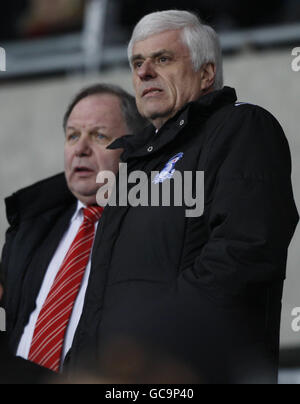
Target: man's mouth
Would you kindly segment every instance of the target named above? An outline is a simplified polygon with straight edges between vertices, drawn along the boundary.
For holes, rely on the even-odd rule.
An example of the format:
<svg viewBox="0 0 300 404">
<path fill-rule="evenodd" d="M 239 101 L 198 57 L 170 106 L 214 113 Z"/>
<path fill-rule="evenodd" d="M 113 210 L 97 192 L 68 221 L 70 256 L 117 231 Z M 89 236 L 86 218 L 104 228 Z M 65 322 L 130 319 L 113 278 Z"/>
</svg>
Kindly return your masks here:
<svg viewBox="0 0 300 404">
<path fill-rule="evenodd" d="M 92 168 L 84 167 L 77 167 L 74 169 L 74 173 L 76 174 L 83 175 L 88 175 L 94 173 L 94 170 L 90 169 Z"/>
<path fill-rule="evenodd" d="M 152 96 L 156 96 L 155 95 L 162 92 L 164 90 L 162 90 L 158 88 L 147 88 L 149 89 L 144 90 L 142 94 L 142 97 Z"/>
</svg>

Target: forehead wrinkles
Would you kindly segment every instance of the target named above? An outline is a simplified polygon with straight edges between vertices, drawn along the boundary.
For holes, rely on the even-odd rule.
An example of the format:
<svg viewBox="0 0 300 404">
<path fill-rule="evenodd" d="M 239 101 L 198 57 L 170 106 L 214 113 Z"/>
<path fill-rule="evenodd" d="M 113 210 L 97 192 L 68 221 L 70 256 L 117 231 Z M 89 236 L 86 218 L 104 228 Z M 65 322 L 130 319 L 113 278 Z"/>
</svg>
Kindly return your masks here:
<svg viewBox="0 0 300 404">
<path fill-rule="evenodd" d="M 121 104 L 119 99 L 117 96 L 109 94 L 96 94 L 87 97 L 81 100 L 76 104 L 71 112 L 69 117 L 69 121 L 80 121 L 84 120 L 87 122 L 94 122 L 95 120 L 110 119 L 117 115 L 121 112 Z"/>
<path fill-rule="evenodd" d="M 117 112 L 115 107 L 114 105 L 110 106 L 111 107 L 102 104 L 96 105 L 80 105 L 78 104 L 73 110 L 71 114 L 70 113 L 69 121 L 81 121 L 85 120 L 87 122 L 91 122 L 97 120 L 107 119 L 110 115 L 113 115 L 112 110 L 113 109 Z"/>
<path fill-rule="evenodd" d="M 67 128 L 72 127 L 76 128 L 89 129 L 100 128 L 109 126 L 113 126 L 119 120 L 117 110 L 114 114 L 111 107 L 108 111 L 104 109 L 100 105 L 99 108 L 92 111 L 81 109 L 77 111 L 72 112 L 68 120 L 67 124 Z"/>
<path fill-rule="evenodd" d="M 102 124 L 97 125 L 96 123 L 90 123 L 92 124 L 86 123 L 74 122 L 70 122 L 67 127 L 67 130 L 81 130 L 90 131 L 106 129 L 106 125 Z"/>
<path fill-rule="evenodd" d="M 140 46 L 142 51 L 138 53 L 143 53 L 145 47 L 153 46 L 152 52 L 155 52 L 159 50 L 174 51 L 175 47 L 182 50 L 184 48 L 189 54 L 189 48 L 186 43 L 183 32 L 183 30 L 167 30 L 151 35 L 144 38 L 137 39 L 133 44 L 132 53 L 134 57 L 135 49 Z"/>
</svg>

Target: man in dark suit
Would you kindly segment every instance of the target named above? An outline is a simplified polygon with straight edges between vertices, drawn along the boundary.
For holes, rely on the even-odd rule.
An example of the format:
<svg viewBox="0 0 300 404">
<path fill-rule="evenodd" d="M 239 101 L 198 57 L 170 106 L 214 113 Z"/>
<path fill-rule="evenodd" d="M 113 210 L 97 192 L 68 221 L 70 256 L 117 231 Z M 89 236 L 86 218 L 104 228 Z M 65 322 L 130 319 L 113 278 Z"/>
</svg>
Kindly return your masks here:
<svg viewBox="0 0 300 404">
<path fill-rule="evenodd" d="M 121 150 L 113 151 L 107 150 L 107 146 L 116 139 L 122 136 L 139 130 L 145 126 L 145 120 L 138 114 L 134 98 L 119 87 L 110 85 L 94 85 L 80 92 L 73 100 L 64 117 L 65 143 L 65 173 L 40 182 L 16 193 L 6 200 L 7 215 L 10 226 L 2 256 L 2 266 L 4 278 L 4 302 L 7 318 L 7 331 L 11 353 L 18 357 L 57 372 L 61 369 L 68 352 L 71 348 L 84 303 L 86 289 L 89 281 L 89 274 L 92 263 L 92 247 L 96 231 L 101 222 L 102 210 L 96 204 L 96 194 L 103 184 L 97 182 L 97 173 L 107 170 L 117 173 Z M 31 380 L 39 382 L 37 366 Z M 1 368 L 7 369 L 5 362 L 1 360 Z M 17 363 L 14 359 L 14 367 L 21 363 L 19 359 Z"/>
</svg>

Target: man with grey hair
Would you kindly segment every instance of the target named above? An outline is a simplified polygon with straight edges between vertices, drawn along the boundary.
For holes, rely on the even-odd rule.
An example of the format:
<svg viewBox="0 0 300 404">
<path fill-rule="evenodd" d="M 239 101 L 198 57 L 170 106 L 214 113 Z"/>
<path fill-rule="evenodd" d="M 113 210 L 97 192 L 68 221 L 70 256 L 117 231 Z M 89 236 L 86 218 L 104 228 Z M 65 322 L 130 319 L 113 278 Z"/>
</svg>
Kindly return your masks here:
<svg viewBox="0 0 300 404">
<path fill-rule="evenodd" d="M 119 224 L 108 272 L 105 299 L 109 309 L 100 320 L 102 335 L 108 332 L 108 325 L 119 324 L 118 319 L 126 317 L 127 325 L 132 316 L 132 312 L 154 301 L 160 302 L 163 296 L 172 295 L 175 301 L 188 298 L 190 311 L 195 313 L 193 324 L 199 328 L 192 330 L 184 321 L 184 316 L 176 320 L 182 325 L 180 333 L 167 332 L 169 321 L 161 321 L 159 331 L 161 342 L 164 334 L 166 349 L 174 342 L 180 352 L 184 349 L 190 360 L 196 356 L 205 323 L 201 324 L 199 310 L 210 310 L 211 318 L 215 317 L 218 310 L 224 310 L 231 320 L 237 319 L 231 345 L 245 355 L 230 351 L 248 375 L 248 380 L 263 380 L 262 369 L 250 367 L 251 358 L 260 351 L 271 363 L 270 380 L 276 381 L 277 373 L 282 290 L 285 277 L 288 247 L 298 221 L 298 215 L 294 201 L 291 183 L 291 161 L 288 143 L 281 127 L 272 115 L 258 106 L 237 102 L 235 89 L 223 86 L 222 58 L 219 39 L 213 29 L 203 24 L 196 15 L 186 11 L 170 10 L 146 15 L 135 27 L 128 49 L 138 110 L 153 124 L 137 136 L 117 140 L 109 147 L 116 149 L 121 147 L 125 150 L 121 157 L 131 170 L 143 170 L 150 180 L 153 171 L 158 172 L 154 182 L 161 185 L 179 174 L 204 172 L 204 213 L 199 217 L 185 217 L 186 206 L 143 206 L 119 208 Z M 166 304 L 155 310 L 157 318 L 163 312 Z M 217 331 L 226 340 L 226 326 Z M 195 182 L 189 191 L 195 197 L 197 188 Z M 121 308 L 116 298 L 120 294 L 124 302 Z M 111 215 L 116 216 L 118 208 L 111 209 Z"/>
<path fill-rule="evenodd" d="M 222 55 L 218 37 L 211 27 L 200 24 L 198 18 L 193 14 L 183 11 L 170 11 L 151 14 L 143 18 L 135 28 L 128 49 L 128 55 L 134 74 L 134 82 L 138 107 L 141 113 L 153 123 L 158 128 L 188 103 L 196 100 L 214 90 L 222 89 L 223 83 Z M 156 76 L 154 65 L 158 71 L 165 71 L 166 77 L 162 73 L 161 80 Z M 158 122 L 154 122 L 156 117 L 158 113 Z"/>
</svg>

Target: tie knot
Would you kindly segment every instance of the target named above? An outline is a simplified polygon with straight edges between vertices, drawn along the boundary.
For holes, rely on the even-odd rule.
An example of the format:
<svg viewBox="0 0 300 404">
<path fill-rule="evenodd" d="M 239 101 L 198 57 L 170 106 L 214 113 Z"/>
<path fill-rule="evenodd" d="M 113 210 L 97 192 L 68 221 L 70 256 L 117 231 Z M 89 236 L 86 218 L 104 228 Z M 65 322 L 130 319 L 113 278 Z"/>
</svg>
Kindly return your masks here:
<svg viewBox="0 0 300 404">
<path fill-rule="evenodd" d="M 83 210 L 84 218 L 84 219 L 86 222 L 95 223 L 101 218 L 104 208 L 96 205 L 94 206 L 95 205 L 87 207 Z"/>
</svg>

